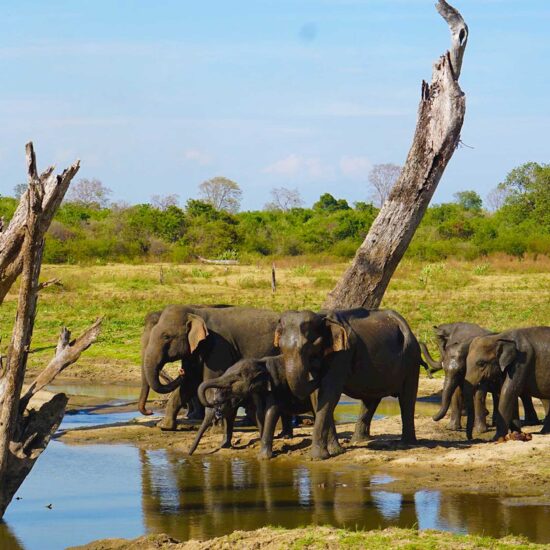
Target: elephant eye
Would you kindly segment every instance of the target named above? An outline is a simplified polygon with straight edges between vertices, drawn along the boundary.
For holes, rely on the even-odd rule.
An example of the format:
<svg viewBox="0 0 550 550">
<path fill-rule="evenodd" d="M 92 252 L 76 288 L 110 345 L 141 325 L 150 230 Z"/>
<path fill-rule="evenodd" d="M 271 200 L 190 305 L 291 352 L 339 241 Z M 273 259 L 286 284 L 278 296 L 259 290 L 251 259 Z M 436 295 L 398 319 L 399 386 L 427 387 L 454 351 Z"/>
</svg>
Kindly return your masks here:
<svg viewBox="0 0 550 550">
<path fill-rule="evenodd" d="M 478 360 L 477 362 L 477 366 L 482 367 L 484 367 L 486 364 L 487 363 L 483 360 Z"/>
<path fill-rule="evenodd" d="M 162 337 L 165 341 L 169 340 L 170 338 L 171 337 L 167 334 L 163 334 Z"/>
</svg>

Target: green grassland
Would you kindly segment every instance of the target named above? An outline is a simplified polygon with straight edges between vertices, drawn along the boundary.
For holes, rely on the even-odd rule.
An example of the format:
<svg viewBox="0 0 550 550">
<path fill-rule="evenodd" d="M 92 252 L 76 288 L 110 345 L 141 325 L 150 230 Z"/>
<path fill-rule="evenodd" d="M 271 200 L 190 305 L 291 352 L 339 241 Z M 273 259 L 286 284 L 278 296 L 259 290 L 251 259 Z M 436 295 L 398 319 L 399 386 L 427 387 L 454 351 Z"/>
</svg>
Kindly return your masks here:
<svg viewBox="0 0 550 550">
<path fill-rule="evenodd" d="M 277 261 L 277 292 L 271 293 L 271 263 L 227 267 L 195 264 L 176 265 L 168 264 L 75 266 L 71 265 L 44 265 L 41 280 L 59 277 L 63 287 L 49 287 L 41 292 L 29 364 L 31 368 L 43 365 L 51 357 L 61 326 L 67 324 L 75 336 L 100 316 L 105 316 L 102 334 L 99 341 L 85 353 L 76 369 L 84 376 L 101 375 L 101 369 L 116 367 L 124 378 L 131 379 L 136 377 L 139 360 L 139 341 L 143 319 L 146 313 L 172 303 L 220 303 L 270 308 L 277 310 L 307 308 L 315 310 L 320 306 L 348 264 L 327 259 L 300 257 Z M 413 259 L 402 262 L 389 287 L 382 306 L 396 310 L 404 315 L 419 338 L 433 343 L 431 327 L 436 324 L 461 320 L 475 322 L 494 330 L 550 323 L 550 259 L 543 257 L 520 261 L 503 256 L 472 262 L 455 260 L 426 264 Z M 0 309 L 0 331 L 3 351 L 7 348 L 14 317 L 17 295 L 17 284 Z"/>
</svg>

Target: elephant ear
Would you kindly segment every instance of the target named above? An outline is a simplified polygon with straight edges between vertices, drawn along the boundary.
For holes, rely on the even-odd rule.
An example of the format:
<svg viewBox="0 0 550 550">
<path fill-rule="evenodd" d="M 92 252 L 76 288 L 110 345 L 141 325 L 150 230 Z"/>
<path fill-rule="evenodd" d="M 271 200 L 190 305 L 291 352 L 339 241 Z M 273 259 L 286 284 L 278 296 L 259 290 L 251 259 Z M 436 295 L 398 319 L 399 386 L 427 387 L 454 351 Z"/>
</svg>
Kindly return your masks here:
<svg viewBox="0 0 550 550">
<path fill-rule="evenodd" d="M 191 354 L 195 351 L 200 343 L 201 342 L 206 339 L 209 333 L 204 320 L 200 316 L 192 314 L 188 314 L 187 330 L 187 336 L 190 348 Z"/>
<path fill-rule="evenodd" d="M 516 358 L 517 354 L 517 346 L 515 341 L 506 339 L 499 339 L 497 342 L 497 356 L 500 368 L 502 372 L 507 368 L 513 363 Z"/>
<path fill-rule="evenodd" d="M 279 320 L 274 335 L 274 340 L 273 344 L 275 348 L 279 348 L 280 344 L 280 340 L 282 333 L 282 322 L 283 321 Z"/>
<path fill-rule="evenodd" d="M 349 343 L 348 332 L 341 322 L 333 317 L 326 317 L 325 323 L 329 332 L 328 339 L 329 344 L 325 349 L 325 356 L 331 353 L 347 350 L 349 349 Z"/>
<path fill-rule="evenodd" d="M 445 329 L 440 326 L 433 326 L 434 330 L 440 350 L 442 353 L 444 351 L 448 340 L 450 335 L 449 331 Z"/>
</svg>

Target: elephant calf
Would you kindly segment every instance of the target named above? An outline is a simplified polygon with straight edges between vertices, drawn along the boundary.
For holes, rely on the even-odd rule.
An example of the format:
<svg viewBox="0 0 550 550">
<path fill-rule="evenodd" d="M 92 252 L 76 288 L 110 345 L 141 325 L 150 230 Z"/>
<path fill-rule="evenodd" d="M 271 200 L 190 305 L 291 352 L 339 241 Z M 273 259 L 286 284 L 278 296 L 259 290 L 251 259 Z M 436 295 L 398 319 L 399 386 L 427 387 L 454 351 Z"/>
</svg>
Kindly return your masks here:
<svg viewBox="0 0 550 550">
<path fill-rule="evenodd" d="M 256 410 L 258 426 L 260 430 L 261 440 L 260 458 L 270 458 L 274 455 L 272 449 L 275 427 L 280 417 L 283 425 L 283 436 L 292 437 L 291 415 L 310 411 L 314 413 L 310 396 L 302 400 L 296 398 L 289 389 L 286 379 L 283 360 L 281 356 L 258 359 L 242 359 L 226 371 L 222 376 L 202 383 L 199 387 L 199 398 L 204 405 L 218 410 L 221 406 L 223 412 L 236 407 L 247 400 L 252 400 Z M 210 397 L 206 396 L 209 390 Z"/>
<path fill-rule="evenodd" d="M 494 382 L 502 384 L 496 420 L 496 439 L 506 436 L 510 430 L 521 431 L 517 415 L 517 401 L 519 396 L 526 392 L 530 395 L 543 399 L 550 399 L 550 328 L 544 326 L 509 330 L 498 334 L 477 337 L 471 342 L 468 354 L 464 388 L 468 413 L 467 430 L 467 438 L 472 439 L 473 425 L 473 404 L 474 394 L 479 391 L 482 384 Z M 546 415 L 541 433 L 550 433 L 550 415 Z"/>
</svg>

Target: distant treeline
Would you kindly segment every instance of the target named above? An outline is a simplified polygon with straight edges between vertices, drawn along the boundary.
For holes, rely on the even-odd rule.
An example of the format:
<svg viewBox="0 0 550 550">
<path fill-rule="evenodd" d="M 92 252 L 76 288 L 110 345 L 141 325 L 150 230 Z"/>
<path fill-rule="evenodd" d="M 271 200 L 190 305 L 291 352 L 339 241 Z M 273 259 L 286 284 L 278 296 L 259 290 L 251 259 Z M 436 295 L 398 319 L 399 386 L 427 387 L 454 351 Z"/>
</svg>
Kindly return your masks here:
<svg viewBox="0 0 550 550">
<path fill-rule="evenodd" d="M 175 205 L 155 206 L 148 204 L 102 207 L 98 204 L 67 202 L 61 206 L 47 235 L 45 261 L 51 263 L 186 261 L 201 256 L 216 259 L 249 259 L 260 256 L 293 256 L 307 254 L 322 254 L 345 258 L 352 257 L 379 211 L 371 204 L 359 202 L 351 206 L 344 200 L 325 194 L 310 208 L 275 209 L 234 213 L 217 210 L 208 202 L 191 199 L 183 209 Z M 430 206 L 406 254 L 425 261 L 435 261 L 450 257 L 473 259 L 496 252 L 505 253 L 520 258 L 527 254 L 550 254 L 550 166 L 528 163 L 512 171 L 492 196 L 494 212 L 486 211 L 478 194 L 474 190 L 456 194 L 456 202 Z M 0 200 L 0 213 L 7 221 L 11 218 L 18 200 L 3 196 Z"/>
</svg>

